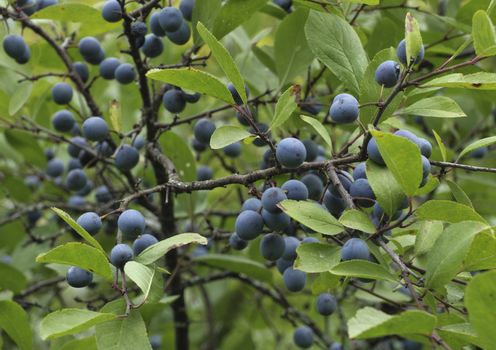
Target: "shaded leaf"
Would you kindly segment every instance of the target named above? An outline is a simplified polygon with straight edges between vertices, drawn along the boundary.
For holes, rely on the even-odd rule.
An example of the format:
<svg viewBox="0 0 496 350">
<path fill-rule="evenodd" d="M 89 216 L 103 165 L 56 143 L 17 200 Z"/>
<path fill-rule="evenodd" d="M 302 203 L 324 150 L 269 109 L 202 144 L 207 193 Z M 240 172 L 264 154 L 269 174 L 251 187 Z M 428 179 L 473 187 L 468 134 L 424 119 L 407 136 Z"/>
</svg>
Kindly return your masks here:
<svg viewBox="0 0 496 350">
<path fill-rule="evenodd" d="M 496 143 L 496 136 L 491 136 L 493 137 L 489 137 L 478 140 L 472 143 L 463 149 L 460 153 L 458 157 L 458 159 L 462 158 L 465 155 L 479 148 L 488 146 L 492 144 Z"/>
<path fill-rule="evenodd" d="M 299 270 L 309 273 L 319 273 L 328 271 L 333 267 L 340 262 L 341 256 L 341 251 L 340 247 L 330 245 L 321 243 L 306 243 L 304 244 L 300 244 L 297 248 L 297 258 L 294 264 L 294 267 Z"/>
<path fill-rule="evenodd" d="M 364 260 L 350 260 L 348 261 L 344 261 L 338 264 L 331 268 L 329 272 L 336 275 L 350 277 L 355 277 L 380 280 L 385 280 L 393 282 L 397 282 L 397 277 L 392 274 L 379 264 Z"/>
<path fill-rule="evenodd" d="M 33 336 L 29 322 L 28 315 L 20 305 L 12 301 L 6 300 L 2 300 L 0 303 L 0 328 L 4 330 L 17 345 L 20 350 L 29 350 L 33 349 Z"/>
<path fill-rule="evenodd" d="M 369 160 L 366 163 L 366 168 L 367 178 L 377 200 L 385 213 L 391 216 L 396 212 L 404 200 L 405 197 L 400 186 L 392 174 L 387 168 L 380 166 Z"/>
<path fill-rule="evenodd" d="M 204 263 L 210 266 L 233 272 L 245 274 L 247 276 L 261 281 L 270 283 L 272 280 L 272 272 L 262 264 L 247 258 L 237 256 L 222 254 L 208 254 L 195 258 L 195 261 Z"/>
</svg>

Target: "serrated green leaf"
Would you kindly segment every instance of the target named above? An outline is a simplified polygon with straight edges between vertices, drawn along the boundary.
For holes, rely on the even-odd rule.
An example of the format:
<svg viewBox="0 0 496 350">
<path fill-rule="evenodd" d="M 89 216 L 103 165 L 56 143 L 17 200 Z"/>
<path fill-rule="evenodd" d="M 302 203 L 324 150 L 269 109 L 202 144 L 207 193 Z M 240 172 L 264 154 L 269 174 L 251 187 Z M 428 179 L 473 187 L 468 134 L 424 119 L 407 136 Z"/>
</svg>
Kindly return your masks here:
<svg viewBox="0 0 496 350">
<path fill-rule="evenodd" d="M 463 271 L 475 271 L 495 269 L 496 267 L 496 239 L 491 231 L 487 230 L 477 234 L 471 244 L 468 252 L 465 257 L 463 264 Z"/>
<path fill-rule="evenodd" d="M 305 26 L 305 32 L 308 44 L 315 56 L 324 63 L 353 94 L 358 95 L 360 87 L 360 82 L 368 63 L 367 57 L 360 40 L 357 34 L 348 22 L 334 14 L 318 12 L 311 10 Z"/>
<path fill-rule="evenodd" d="M 195 261 L 207 264 L 207 265 L 225 270 L 244 274 L 252 278 L 269 283 L 272 281 L 272 272 L 262 264 L 247 258 L 237 256 L 222 254 L 207 254 L 194 259 Z"/>
<path fill-rule="evenodd" d="M 410 196 L 414 194 L 418 188 L 422 180 L 422 167 L 420 150 L 418 146 L 407 138 L 398 136 L 391 134 L 372 130 L 371 132 L 375 139 L 382 157 L 391 172 L 406 195 Z"/>
<path fill-rule="evenodd" d="M 321 206 L 313 202 L 309 201 L 284 200 L 278 204 L 278 207 L 285 213 L 295 220 L 313 230 L 326 235 L 335 235 L 344 231 L 344 226 L 325 209 Z"/>
<path fill-rule="evenodd" d="M 433 97 L 425 98 L 415 102 L 409 106 L 395 112 L 400 115 L 411 115 L 427 117 L 446 118 L 453 118 L 466 117 L 466 115 L 457 103 L 452 99 L 448 97 L 442 96 L 435 96 Z"/>
<path fill-rule="evenodd" d="M 92 272 L 101 276 L 107 280 L 112 281 L 112 271 L 107 257 L 101 251 L 86 244 L 70 242 L 56 247 L 49 251 L 41 254 L 37 256 L 36 261 L 40 263 L 54 263 L 77 266 Z"/>
<path fill-rule="evenodd" d="M 328 271 L 333 267 L 340 262 L 341 256 L 341 251 L 340 247 L 330 245 L 321 243 L 306 243 L 304 244 L 300 244 L 297 248 L 297 258 L 294 264 L 294 267 L 299 270 L 309 273 L 319 273 Z"/>
<path fill-rule="evenodd" d="M 195 243 L 205 245 L 208 243 L 206 238 L 196 233 L 182 233 L 171 237 L 154 244 L 148 247 L 139 254 L 134 260 L 145 265 L 149 265 L 159 259 L 172 249 L 175 249 L 188 244 Z"/>
<path fill-rule="evenodd" d="M 466 221 L 450 225 L 440 236 L 427 256 L 426 272 L 425 277 L 427 287 L 435 289 L 440 288 L 453 279 L 460 271 L 462 267 L 462 263 L 469 249 L 470 245 L 476 234 L 488 228 L 488 226 L 482 223 L 473 221 Z"/>
<path fill-rule="evenodd" d="M 198 32 L 204 41 L 209 47 L 217 62 L 227 77 L 232 83 L 239 94 L 243 102 L 247 104 L 247 97 L 246 95 L 244 81 L 233 59 L 228 51 L 200 21 L 197 25 Z"/>
<path fill-rule="evenodd" d="M 415 214 L 419 219 L 426 220 L 437 220 L 452 223 L 456 223 L 464 221 L 478 221 L 484 223 L 486 223 L 485 219 L 483 218 L 470 207 L 453 201 L 443 200 L 432 200 L 426 202 L 415 210 Z"/>
<path fill-rule="evenodd" d="M 496 343 L 496 333 L 492 327 L 496 321 L 496 314 L 493 307 L 489 307 L 496 304 L 496 271 L 491 271 L 476 275 L 469 284 L 466 289 L 465 298 L 465 304 L 469 314 L 470 323 L 473 327 L 479 338 L 484 345 L 483 348 L 488 349 L 493 348 Z"/>
<path fill-rule="evenodd" d="M 357 311 L 355 316 L 348 321 L 349 337 L 355 339 L 365 339 L 379 337 L 389 335 L 402 335 L 415 334 L 430 335 L 436 324 L 436 317 L 426 312 L 415 310 L 409 310 L 393 316 L 371 307 L 366 307 Z"/>
<path fill-rule="evenodd" d="M 63 220 L 73 229 L 84 239 L 94 247 L 100 250 L 105 255 L 105 251 L 98 241 L 95 239 L 82 227 L 66 212 L 58 208 L 52 207 L 51 209 Z"/>
<path fill-rule="evenodd" d="M 248 137 L 252 136 L 252 134 L 244 128 L 236 126 L 221 126 L 214 131 L 210 140 L 210 147 L 213 149 L 220 149 L 225 147 L 236 142 L 243 140 Z"/>
<path fill-rule="evenodd" d="M 295 109 L 296 109 L 297 105 L 295 101 L 295 95 L 296 91 L 294 87 L 290 86 L 279 98 L 276 104 L 274 117 L 272 120 L 270 127 L 272 128 L 276 128 L 282 125 L 291 115 Z"/>
<path fill-rule="evenodd" d="M 95 333 L 98 349 L 113 350 L 152 350 L 148 336 L 146 326 L 141 315 L 139 310 L 132 309 L 128 317 L 117 319 L 95 325 Z M 106 304 L 101 310 L 102 313 L 111 313 L 118 316 L 124 314 L 126 307 L 124 300 L 121 297 L 120 299 Z"/>
<path fill-rule="evenodd" d="M 380 280 L 384 280 L 393 282 L 397 282 L 398 278 L 392 274 L 382 266 L 379 264 L 364 260 L 350 260 L 348 261 L 344 261 L 336 265 L 329 270 L 332 274 L 349 277 L 354 277 L 371 279 Z"/>
<path fill-rule="evenodd" d="M 101 313 L 83 309 L 66 308 L 51 313 L 44 317 L 40 324 L 40 335 L 43 340 L 61 337 L 67 335 L 76 334 L 96 325 L 97 324 L 115 319 L 116 315 L 109 313 Z"/>
<path fill-rule="evenodd" d="M 368 233 L 375 233 L 377 229 L 376 228 L 367 214 L 362 211 L 354 209 L 346 210 L 341 216 L 339 220 L 340 223 L 347 227 L 358 230 Z"/>
<path fill-rule="evenodd" d="M 179 68 L 177 69 L 151 69 L 146 75 L 148 78 L 171 84 L 189 90 L 197 92 L 220 99 L 230 104 L 235 104 L 231 94 L 224 83 L 214 76 L 208 73 L 192 68 Z"/>
<path fill-rule="evenodd" d="M 332 153 L 333 145 L 332 147 L 332 142 L 329 134 L 327 130 L 323 124 L 317 119 L 316 118 L 302 115 L 299 117 L 305 122 L 311 126 L 318 134 L 327 145 L 329 148 L 329 152 Z"/>
</svg>

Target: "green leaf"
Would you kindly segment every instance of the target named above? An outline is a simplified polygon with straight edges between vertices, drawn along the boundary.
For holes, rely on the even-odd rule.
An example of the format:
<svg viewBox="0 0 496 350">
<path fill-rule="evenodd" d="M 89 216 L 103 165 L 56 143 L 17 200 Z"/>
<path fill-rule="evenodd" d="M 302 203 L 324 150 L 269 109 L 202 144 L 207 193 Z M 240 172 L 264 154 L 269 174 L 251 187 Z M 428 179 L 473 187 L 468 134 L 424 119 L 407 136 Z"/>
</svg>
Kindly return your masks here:
<svg viewBox="0 0 496 350">
<path fill-rule="evenodd" d="M 147 299 L 149 293 L 152 286 L 155 273 L 155 268 L 151 268 L 144 265 L 135 261 L 130 261 L 125 264 L 124 269 L 125 274 L 140 288 L 144 295 L 144 299 Z"/>
<path fill-rule="evenodd" d="M 409 335 L 413 334 L 430 335 L 436 324 L 436 317 L 426 312 L 415 310 L 409 310 L 393 316 L 371 307 L 366 307 L 359 310 L 348 322 L 349 334 L 350 338 L 357 339 L 365 339 L 379 337 L 389 335 Z"/>
<path fill-rule="evenodd" d="M 460 107 L 455 101 L 448 97 L 442 96 L 433 96 L 435 97 L 424 98 L 418 101 L 407 107 L 397 111 L 397 114 L 404 115 L 411 115 L 427 117 L 446 118 L 453 118 L 466 117 L 466 115 Z"/>
<path fill-rule="evenodd" d="M 279 98 L 276 104 L 274 117 L 270 126 L 272 128 L 276 128 L 282 125 L 291 115 L 295 109 L 296 109 L 297 105 L 295 101 L 295 95 L 297 92 L 293 86 L 290 86 Z"/>
<path fill-rule="evenodd" d="M 366 171 L 368 180 L 378 202 L 387 215 L 391 216 L 396 212 L 404 200 L 405 197 L 400 186 L 391 172 L 386 168 L 378 165 L 369 160 L 366 163 Z"/>
<path fill-rule="evenodd" d="M 487 13 L 483 10 L 479 10 L 473 15 L 472 24 L 472 35 L 474 42 L 474 46 L 476 54 L 481 57 L 490 56 L 496 55 L 496 33 L 493 25 Z"/>
<path fill-rule="evenodd" d="M 143 264 L 148 265 L 154 262 L 159 259 L 171 250 L 175 249 L 188 244 L 195 243 L 205 245 L 208 243 L 206 238 L 196 233 L 183 233 L 171 237 L 154 244 L 148 247 L 138 255 L 135 259 L 135 261 Z"/>
<path fill-rule="evenodd" d="M 267 52 L 266 48 L 258 47 L 257 45 L 253 45 L 252 48 L 253 53 L 259 61 L 267 67 L 272 73 L 277 74 L 276 68 L 277 69 L 274 59 L 271 54 Z"/>
<path fill-rule="evenodd" d="M 67 342 L 60 348 L 57 349 L 60 350 L 97 350 L 96 340 L 94 336 L 89 337 L 80 339 L 75 339 Z"/>
<path fill-rule="evenodd" d="M 458 159 L 460 159 L 465 155 L 479 148 L 488 146 L 492 144 L 496 143 L 496 136 L 491 136 L 493 137 L 488 137 L 474 142 L 464 148 L 458 157 Z"/>
<path fill-rule="evenodd" d="M 479 338 L 484 345 L 482 348 L 487 349 L 493 348 L 496 341 L 496 334 L 493 327 L 496 322 L 496 314 L 492 306 L 496 304 L 496 271 L 491 271 L 476 275 L 469 284 L 466 289 L 465 298 L 465 304 L 469 314 L 469 320 Z"/>
<path fill-rule="evenodd" d="M 227 77 L 234 86 L 244 103 L 247 103 L 247 99 L 244 81 L 233 59 L 228 51 L 200 21 L 197 25 L 198 32 L 210 49 L 217 62 Z"/>
<path fill-rule="evenodd" d="M 175 167 L 177 173 L 182 181 L 192 181 L 196 180 L 197 173 L 196 172 L 196 160 L 187 143 L 185 142 L 184 137 L 172 132 L 167 132 L 160 135 L 159 142 L 166 156 L 171 160 Z"/>
<path fill-rule="evenodd" d="M 16 85 L 16 89 L 9 102 L 9 108 L 8 106 L 9 115 L 13 116 L 22 108 L 29 98 L 31 94 L 33 86 L 33 83 L 29 81 L 24 82 Z"/>
<path fill-rule="evenodd" d="M 341 258 L 341 251 L 340 247 L 321 243 L 307 243 L 301 244 L 297 247 L 297 258 L 294 265 L 296 269 L 309 273 L 321 273 L 329 270 L 340 262 Z"/>
<path fill-rule="evenodd" d="M 452 280 L 460 271 L 462 267 L 462 263 L 469 249 L 470 245 L 476 234 L 489 227 L 479 222 L 470 221 L 466 221 L 450 225 L 440 236 L 427 256 L 426 272 L 425 276 L 426 280 L 426 286 L 435 289 L 440 288 Z"/>
<path fill-rule="evenodd" d="M 0 287 L 3 291 L 5 289 L 10 290 L 15 293 L 19 292 L 25 288 L 27 283 L 27 279 L 23 273 L 14 267 L 8 264 L 0 263 L 0 276 L 2 276 L 0 279 Z"/>
<path fill-rule="evenodd" d="M 120 23 L 111 23 L 104 20 L 99 10 L 90 6 L 80 3 L 66 3 L 62 4 L 59 4 L 47 7 L 37 12 L 30 16 L 31 19 L 47 19 L 56 20 L 64 22 L 72 22 L 79 23 L 81 26 L 78 34 L 82 37 L 89 35 L 94 35 L 109 32 L 121 25 Z"/>
<path fill-rule="evenodd" d="M 132 309 L 128 317 L 117 319 L 96 325 L 95 332 L 98 349 L 113 350 L 152 350 L 147 333 L 146 327 L 139 310 Z M 126 307 L 122 297 L 121 299 L 106 304 L 101 310 L 102 313 L 111 313 L 116 315 L 120 315 L 124 314 Z"/>
<path fill-rule="evenodd" d="M 406 54 L 407 60 L 409 57 L 408 63 L 415 61 L 421 50 L 422 46 L 422 39 L 418 23 L 414 17 L 408 12 L 405 19 L 405 30 Z"/>
<path fill-rule="evenodd" d="M 446 182 L 450 188 L 451 191 L 456 201 L 460 203 L 473 208 L 473 205 L 470 199 L 460 186 L 454 182 L 450 180 L 446 180 Z"/>
<path fill-rule="evenodd" d="M 201 38 L 197 30 L 197 23 L 201 22 L 203 24 L 210 30 L 212 30 L 216 16 L 220 10 L 222 4 L 222 0 L 202 0 L 195 4 L 192 15 L 192 21 L 191 21 L 193 33 L 193 40 L 196 47 L 200 47 L 202 42 Z"/>
<path fill-rule="evenodd" d="M 179 68 L 177 69 L 151 69 L 146 75 L 148 78 L 171 84 L 189 90 L 195 91 L 224 101 L 230 104 L 235 104 L 231 94 L 224 83 L 212 75 L 208 73 L 191 68 Z"/>
<path fill-rule="evenodd" d="M 329 69 L 353 94 L 358 95 L 359 91 L 360 83 L 368 63 L 368 59 L 358 36 L 349 23 L 343 19 L 333 14 L 314 11 L 310 11 L 305 29 L 308 45 L 317 58 L 323 62 Z"/>
<path fill-rule="evenodd" d="M 421 255 L 428 253 L 431 250 L 439 236 L 443 233 L 443 223 L 440 221 L 423 221 L 418 223 L 418 231 L 416 235 L 415 245 L 414 249 L 416 254 Z"/>
<path fill-rule="evenodd" d="M 376 228 L 367 214 L 362 211 L 354 209 L 346 210 L 341 216 L 339 220 L 340 223 L 347 227 L 358 230 L 368 233 L 375 233 L 377 229 Z"/>
<path fill-rule="evenodd" d="M 44 317 L 40 324 L 40 335 L 43 340 L 56 338 L 68 335 L 79 333 L 97 324 L 115 319 L 116 315 L 109 313 L 101 313 L 83 309 L 67 308 L 50 313 Z"/>
<path fill-rule="evenodd" d="M 434 79 L 422 85 L 422 87 L 433 87 L 431 86 L 454 88 L 463 88 L 481 90 L 496 90 L 496 73 L 482 72 L 464 75 L 460 73 L 456 73 L 443 76 L 439 78 Z"/>
<path fill-rule="evenodd" d="M 470 207 L 453 201 L 443 200 L 432 200 L 426 202 L 415 210 L 415 214 L 419 219 L 426 220 L 437 220 L 452 223 L 456 223 L 464 221 L 478 221 L 484 223 L 486 223 L 485 219 L 483 218 Z"/>
<path fill-rule="evenodd" d="M 112 271 L 107 257 L 101 251 L 83 243 L 78 243 L 70 242 L 56 247 L 49 251 L 41 254 L 37 256 L 36 261 L 39 263 L 54 263 L 77 266 L 92 272 L 101 276 L 107 280 L 112 281 Z"/>
<path fill-rule="evenodd" d="M 274 41 L 274 60 L 277 62 L 276 69 L 281 87 L 286 83 L 292 81 L 299 73 L 304 72 L 311 63 L 314 57 L 313 53 L 308 46 L 304 31 L 302 29 L 305 25 L 308 15 L 308 10 L 304 8 L 297 8 L 297 10 L 286 16 L 278 26 Z"/>
<path fill-rule="evenodd" d="M 317 119 L 316 118 L 302 115 L 299 117 L 305 122 L 311 126 L 317 133 L 327 145 L 329 148 L 329 152 L 332 153 L 333 145 L 332 147 L 332 142 L 329 134 L 327 130 L 323 124 Z"/>
<path fill-rule="evenodd" d="M 97 240 L 95 239 L 83 228 L 74 220 L 72 218 L 69 214 L 58 208 L 52 207 L 51 209 L 62 219 L 84 239 L 94 247 L 98 249 L 105 255 L 105 251 Z"/>
<path fill-rule="evenodd" d="M 387 133 L 371 130 L 371 132 L 377 142 L 380 153 L 388 168 L 391 172 L 406 195 L 411 196 L 416 192 L 422 180 L 422 167 L 420 150 L 418 146 L 407 138 Z"/>
<path fill-rule="evenodd" d="M 456 324 L 452 324 L 438 328 L 439 334 L 447 343 L 450 338 L 455 338 L 456 340 L 460 340 L 463 344 L 470 343 L 481 347 L 483 346 L 475 331 L 470 323 L 458 323 Z"/>
<path fill-rule="evenodd" d="M 487 270 L 496 268 L 496 239 L 491 231 L 487 230 L 476 235 L 463 262 L 463 271 L 474 271 Z"/>
<path fill-rule="evenodd" d="M 220 149 L 251 136 L 253 135 L 244 128 L 236 126 L 222 126 L 217 128 L 212 135 L 210 142 L 210 147 L 213 149 Z"/>
<path fill-rule="evenodd" d="M 112 100 L 110 103 L 110 109 L 109 107 L 110 117 L 110 121 L 113 129 L 116 131 L 120 133 L 122 130 L 122 125 L 121 120 L 122 116 L 121 114 L 120 103 L 116 100 Z"/>
<path fill-rule="evenodd" d="M 344 226 L 324 208 L 316 203 L 308 201 L 284 200 L 278 204 L 278 207 L 289 216 L 300 223 L 317 232 L 327 235 L 335 235 L 344 231 Z"/>
<path fill-rule="evenodd" d="M 222 254 L 208 254 L 195 258 L 194 260 L 208 265 L 214 267 L 233 272 L 244 274 L 249 277 L 265 282 L 270 283 L 272 280 L 272 275 L 271 270 L 268 269 L 262 264 L 247 258 L 237 256 Z"/>
<path fill-rule="evenodd" d="M 251 18 L 251 16 L 266 4 L 267 0 L 252 0 L 248 1 L 244 0 L 229 0 L 224 3 L 215 19 L 213 27 L 213 34 L 220 39 L 246 21 Z"/>
<path fill-rule="evenodd" d="M 329 272 L 336 275 L 350 277 L 355 277 L 371 279 L 378 280 L 384 280 L 393 282 L 397 282 L 398 278 L 392 274 L 379 264 L 364 260 L 350 260 L 348 261 L 344 261 L 338 264 L 331 268 Z"/>
<path fill-rule="evenodd" d="M 12 301 L 6 300 L 2 300 L 0 303 L 0 328 L 4 330 L 17 345 L 20 350 L 33 350 L 33 336 L 29 322 L 28 315 L 20 305 Z"/>
<path fill-rule="evenodd" d="M 432 130 L 433 133 L 439 148 L 442 158 L 443 162 L 447 160 L 447 153 L 446 148 L 441 138 L 435 130 Z"/>
<path fill-rule="evenodd" d="M 388 60 L 397 60 L 396 50 L 391 47 L 390 48 L 379 51 L 373 58 L 367 66 L 363 78 L 359 81 L 360 85 L 360 93 L 359 102 L 363 105 L 360 109 L 360 113 L 359 117 L 361 122 L 365 125 L 371 123 L 377 112 L 377 105 L 374 104 L 382 98 L 390 89 L 381 87 L 375 80 L 375 73 L 379 65 Z M 381 118 L 385 120 L 393 115 L 402 100 L 403 92 L 399 92 L 396 96 L 385 109 Z"/>
<path fill-rule="evenodd" d="M 381 0 L 347 0 L 347 2 L 354 3 L 364 4 L 369 5 L 379 5 L 380 1 Z"/>
<path fill-rule="evenodd" d="M 7 141 L 12 148 L 22 156 L 27 163 L 43 168 L 46 166 L 46 157 L 45 157 L 42 149 L 36 139 L 33 135 L 19 130 L 8 129 L 4 131 L 4 135 Z"/>
</svg>

